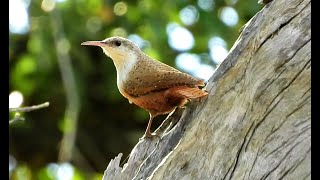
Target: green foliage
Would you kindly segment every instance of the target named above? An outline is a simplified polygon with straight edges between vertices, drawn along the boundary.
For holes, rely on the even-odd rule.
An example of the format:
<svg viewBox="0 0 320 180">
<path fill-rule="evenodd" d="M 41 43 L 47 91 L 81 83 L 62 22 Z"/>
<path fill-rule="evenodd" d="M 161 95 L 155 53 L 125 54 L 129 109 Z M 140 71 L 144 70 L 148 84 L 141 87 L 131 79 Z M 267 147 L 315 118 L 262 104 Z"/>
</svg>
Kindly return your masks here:
<svg viewBox="0 0 320 180">
<path fill-rule="evenodd" d="M 107 37 L 118 35 L 127 36 L 134 34 L 138 35 L 147 42 L 143 50 L 150 56 L 175 67 L 175 58 L 180 52 L 171 48 L 168 42 L 167 25 L 171 23 L 176 23 L 190 31 L 195 39 L 195 46 L 186 52 L 201 55 L 201 63 L 214 67 L 217 65 L 209 57 L 208 40 L 215 35 L 224 39 L 227 44 L 227 48 L 231 48 L 238 36 L 239 29 L 257 12 L 261 9 L 256 0 L 219 0 L 213 1 L 213 8 L 207 11 L 200 8 L 197 0 L 154 0 L 103 1 L 97 0 L 66 0 L 60 3 L 53 0 L 31 0 L 28 8 L 30 25 L 30 29 L 28 33 L 21 35 L 10 33 L 9 45 L 10 81 L 9 93 L 15 90 L 20 91 L 24 97 L 24 105 L 38 104 L 47 101 L 51 102 L 49 108 L 28 113 L 24 113 L 25 120 L 23 124 L 30 128 L 26 131 L 22 126 L 10 128 L 10 154 L 18 160 L 18 165 L 11 175 L 11 179 L 54 179 L 48 170 L 49 163 L 58 161 L 60 145 L 63 134 L 75 128 L 77 129 L 74 151 L 71 162 L 75 170 L 73 179 L 101 179 L 103 171 L 114 156 L 121 152 L 128 155 L 132 147 L 138 140 L 139 134 L 142 135 L 147 125 L 148 115 L 145 111 L 129 103 L 119 92 L 116 85 L 116 72 L 111 59 L 106 57 L 99 48 L 81 46 L 80 43 L 89 40 L 101 40 Z M 81 107 L 77 126 L 73 128 L 64 115 L 69 102 L 59 64 L 58 59 L 61 55 L 66 55 L 70 58 L 77 92 L 73 92 L 79 95 Z M 226 6 L 234 7 L 240 17 L 237 25 L 231 27 L 224 24 L 219 17 L 221 9 Z M 198 21 L 191 25 L 184 25 L 179 15 L 180 10 L 190 5 L 196 7 L 198 13 Z M 54 2 L 53 10 L 46 10 L 45 3 Z M 154 130 L 160 123 L 160 119 L 152 125 Z M 71 81 L 66 81 L 66 85 L 71 85 Z M 25 162 L 22 166 L 19 162 Z"/>
</svg>

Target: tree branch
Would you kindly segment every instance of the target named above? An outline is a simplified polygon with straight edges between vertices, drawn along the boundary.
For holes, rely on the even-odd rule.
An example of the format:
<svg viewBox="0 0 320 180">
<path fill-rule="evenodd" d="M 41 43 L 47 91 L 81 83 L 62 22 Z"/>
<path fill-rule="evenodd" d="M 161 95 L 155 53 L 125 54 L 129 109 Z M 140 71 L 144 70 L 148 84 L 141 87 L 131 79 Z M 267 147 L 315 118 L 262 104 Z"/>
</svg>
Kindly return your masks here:
<svg viewBox="0 0 320 180">
<path fill-rule="evenodd" d="M 37 105 L 35 105 L 27 107 L 13 108 L 9 108 L 9 112 L 26 112 L 33 111 L 39 109 L 44 108 L 49 106 L 49 102 L 47 102 Z"/>
</svg>

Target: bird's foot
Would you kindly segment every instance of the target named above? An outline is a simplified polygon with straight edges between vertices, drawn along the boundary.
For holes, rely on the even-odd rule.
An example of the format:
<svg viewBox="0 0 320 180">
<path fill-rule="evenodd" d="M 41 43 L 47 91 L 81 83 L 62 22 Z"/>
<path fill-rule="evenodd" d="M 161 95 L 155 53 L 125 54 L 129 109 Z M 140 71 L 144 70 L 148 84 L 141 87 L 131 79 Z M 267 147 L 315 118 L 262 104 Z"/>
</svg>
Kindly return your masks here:
<svg viewBox="0 0 320 180">
<path fill-rule="evenodd" d="M 151 139 L 152 139 L 156 137 L 160 139 L 161 138 L 158 134 L 154 133 L 147 132 L 138 140 Z"/>
</svg>

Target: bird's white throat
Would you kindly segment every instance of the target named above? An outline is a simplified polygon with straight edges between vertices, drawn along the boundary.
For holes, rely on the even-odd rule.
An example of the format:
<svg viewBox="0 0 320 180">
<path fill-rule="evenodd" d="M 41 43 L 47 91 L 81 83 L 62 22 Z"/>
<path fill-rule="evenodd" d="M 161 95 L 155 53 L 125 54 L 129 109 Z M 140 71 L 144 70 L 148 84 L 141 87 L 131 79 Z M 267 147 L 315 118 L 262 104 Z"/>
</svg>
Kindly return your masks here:
<svg viewBox="0 0 320 180">
<path fill-rule="evenodd" d="M 124 93 L 122 92 L 121 91 L 125 81 L 127 80 L 129 73 L 133 68 L 136 63 L 137 63 L 138 59 L 136 54 L 132 52 L 131 53 L 127 53 L 127 55 L 122 57 L 124 58 L 120 60 L 113 60 L 114 63 L 117 70 L 117 85 L 122 95 Z"/>
</svg>

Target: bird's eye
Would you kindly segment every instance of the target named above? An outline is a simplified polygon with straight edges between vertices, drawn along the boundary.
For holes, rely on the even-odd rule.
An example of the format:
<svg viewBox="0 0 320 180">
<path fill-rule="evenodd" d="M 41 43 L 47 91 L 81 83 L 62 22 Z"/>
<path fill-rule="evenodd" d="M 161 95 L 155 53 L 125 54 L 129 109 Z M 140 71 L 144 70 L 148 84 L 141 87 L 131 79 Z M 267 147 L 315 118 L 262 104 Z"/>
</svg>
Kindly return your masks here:
<svg viewBox="0 0 320 180">
<path fill-rule="evenodd" d="M 114 44 L 119 47 L 120 45 L 121 47 L 121 42 L 119 41 L 114 41 Z"/>
</svg>

